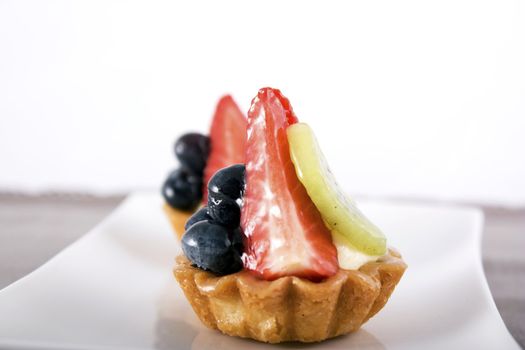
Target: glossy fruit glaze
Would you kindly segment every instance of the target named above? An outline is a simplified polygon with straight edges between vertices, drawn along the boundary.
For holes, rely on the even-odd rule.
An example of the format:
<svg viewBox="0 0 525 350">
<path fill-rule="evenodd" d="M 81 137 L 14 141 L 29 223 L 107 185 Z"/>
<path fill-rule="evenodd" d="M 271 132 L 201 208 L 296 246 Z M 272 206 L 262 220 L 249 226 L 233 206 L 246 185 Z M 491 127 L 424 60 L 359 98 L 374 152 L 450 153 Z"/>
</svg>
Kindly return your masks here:
<svg viewBox="0 0 525 350">
<path fill-rule="evenodd" d="M 245 149 L 247 122 L 245 117 L 231 96 L 227 95 L 219 100 L 210 128 L 210 151 L 204 172 L 203 185 L 203 202 L 206 203 L 207 199 L 207 185 L 210 179 L 218 170 L 233 164 L 241 163 L 245 163 Z"/>
<path fill-rule="evenodd" d="M 287 126 L 299 122 L 289 102 L 277 89 L 263 88 L 253 100 L 248 115 L 248 125 L 246 145 L 246 187 L 241 216 L 241 226 L 245 235 L 245 252 L 243 259 L 245 268 L 265 279 L 270 280 L 285 276 L 296 276 L 316 281 L 334 275 L 338 270 L 337 252 L 332 242 L 330 233 L 324 224 L 320 215 L 297 176 L 290 155 L 286 131 Z"/>
</svg>

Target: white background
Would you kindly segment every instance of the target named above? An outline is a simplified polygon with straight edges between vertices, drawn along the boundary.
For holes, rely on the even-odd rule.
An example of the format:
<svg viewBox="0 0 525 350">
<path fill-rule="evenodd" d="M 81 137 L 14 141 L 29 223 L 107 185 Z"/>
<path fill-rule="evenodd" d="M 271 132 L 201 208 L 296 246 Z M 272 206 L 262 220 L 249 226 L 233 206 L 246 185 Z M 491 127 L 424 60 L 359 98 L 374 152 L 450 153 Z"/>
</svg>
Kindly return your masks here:
<svg viewBox="0 0 525 350">
<path fill-rule="evenodd" d="M 299 118 L 312 125 L 339 181 L 353 194 L 448 199 L 514 205 L 525 204 L 525 13 L 524 1 L 365 1 L 353 2 L 235 1 L 142 2 L 128 1 L 0 1 L 0 189 L 29 191 L 68 190 L 108 193 L 147 188 L 157 188 L 170 168 L 175 166 L 171 145 L 178 134 L 191 130 L 206 132 L 216 100 L 222 93 L 231 92 L 245 111 L 259 87 L 268 85 L 280 88 L 290 98 Z"/>
</svg>

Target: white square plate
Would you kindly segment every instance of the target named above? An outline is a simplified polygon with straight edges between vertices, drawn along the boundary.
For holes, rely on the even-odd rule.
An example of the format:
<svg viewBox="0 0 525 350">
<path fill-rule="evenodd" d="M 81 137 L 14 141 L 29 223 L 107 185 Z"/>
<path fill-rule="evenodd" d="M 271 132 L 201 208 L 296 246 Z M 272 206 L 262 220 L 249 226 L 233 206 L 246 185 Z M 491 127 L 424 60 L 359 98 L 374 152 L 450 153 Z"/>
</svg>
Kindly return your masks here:
<svg viewBox="0 0 525 350">
<path fill-rule="evenodd" d="M 225 336 L 218 332 L 206 329 L 196 318 L 171 273 L 174 257 L 181 251 L 161 210 L 162 200 L 156 193 L 133 194 L 101 224 L 34 272 L 0 292 L 0 348 L 41 349 L 257 349 L 269 348 L 266 344 Z M 363 211 L 386 232 L 389 242 L 402 253 L 409 267 L 386 307 L 357 333 L 316 344 L 308 345 L 295 343 L 271 346 L 275 348 L 342 349 L 519 349 L 502 322 L 491 296 L 483 273 L 480 254 L 480 242 L 483 219 L 479 210 L 456 207 L 438 207 L 382 202 L 362 201 L 360 205 Z"/>
</svg>

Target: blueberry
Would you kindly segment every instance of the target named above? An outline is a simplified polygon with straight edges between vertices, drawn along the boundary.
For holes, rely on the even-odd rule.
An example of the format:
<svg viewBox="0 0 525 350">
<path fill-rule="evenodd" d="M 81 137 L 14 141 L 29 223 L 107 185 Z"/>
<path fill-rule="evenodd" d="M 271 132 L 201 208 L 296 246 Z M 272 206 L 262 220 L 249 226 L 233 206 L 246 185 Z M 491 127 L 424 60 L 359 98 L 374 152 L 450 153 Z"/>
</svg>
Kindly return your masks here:
<svg viewBox="0 0 525 350">
<path fill-rule="evenodd" d="M 210 142 L 209 137 L 198 133 L 188 133 L 183 135 L 176 141 L 174 149 L 176 157 L 179 159 L 180 163 L 197 174 L 202 174 L 206 165 L 207 160 L 210 148 Z"/>
<path fill-rule="evenodd" d="M 187 221 L 185 225 L 185 230 L 187 230 L 194 224 L 201 221 L 206 220 L 211 220 L 211 216 L 208 213 L 208 208 L 205 206 L 200 209 L 193 214 Z"/>
<path fill-rule="evenodd" d="M 228 228 L 233 229 L 240 226 L 240 216 L 241 212 L 238 203 L 229 197 L 221 193 L 217 193 L 209 191 L 208 198 L 208 212 L 214 222 L 218 223 Z"/>
<path fill-rule="evenodd" d="M 243 266 L 239 251 L 235 248 L 230 239 L 231 232 L 224 227 L 207 221 L 201 221 L 191 226 L 188 231 L 184 234 L 181 242 L 183 251 L 186 256 L 192 263 L 198 267 L 212 272 L 219 275 L 223 275 L 233 273 L 241 270 Z"/>
<path fill-rule="evenodd" d="M 175 170 L 169 174 L 162 187 L 162 193 L 167 203 L 174 208 L 182 210 L 193 210 L 198 204 L 202 197 L 202 178 L 193 174 L 185 168 L 181 168 Z"/>
<path fill-rule="evenodd" d="M 239 254 L 241 256 L 244 250 L 243 235 L 243 234 L 240 228 L 237 228 L 230 232 L 230 241 L 231 241 L 234 248 Z"/>
<path fill-rule="evenodd" d="M 235 201 L 236 200 L 242 198 L 244 192 L 245 182 L 245 168 L 244 164 L 236 164 L 221 169 L 213 175 L 208 184 L 208 189 L 209 193 L 220 193 Z"/>
</svg>

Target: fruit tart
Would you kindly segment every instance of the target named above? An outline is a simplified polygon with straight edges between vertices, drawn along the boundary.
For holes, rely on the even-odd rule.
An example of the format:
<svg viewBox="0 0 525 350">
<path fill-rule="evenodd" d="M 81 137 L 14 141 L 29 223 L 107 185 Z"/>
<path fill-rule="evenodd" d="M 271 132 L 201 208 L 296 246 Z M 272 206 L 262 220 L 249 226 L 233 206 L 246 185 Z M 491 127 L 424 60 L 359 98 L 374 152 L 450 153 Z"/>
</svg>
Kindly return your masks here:
<svg viewBox="0 0 525 350">
<path fill-rule="evenodd" d="M 181 241 L 183 254 L 176 259 L 174 275 L 196 314 L 205 325 L 229 335 L 249 338 L 270 343 L 289 341 L 316 342 L 355 331 L 384 306 L 407 267 L 398 252 L 388 247 L 383 233 L 362 214 L 351 199 L 342 192 L 329 169 L 311 128 L 297 119 L 288 100 L 277 89 L 263 88 L 254 99 L 249 111 L 245 154 L 246 166 L 238 164 L 218 170 L 209 180 L 207 206 L 195 213 L 187 223 L 187 230 Z"/>
<path fill-rule="evenodd" d="M 219 100 L 212 121 L 209 136 L 196 133 L 188 133 L 181 136 L 175 143 L 174 152 L 181 166 L 171 172 L 163 184 L 161 192 L 165 200 L 164 210 L 175 232 L 180 237 L 184 233 L 187 220 L 194 212 L 200 203 L 207 200 L 207 192 L 206 185 L 213 174 L 218 170 L 229 165 L 244 162 L 247 120 L 231 96 L 227 95 Z"/>
</svg>

